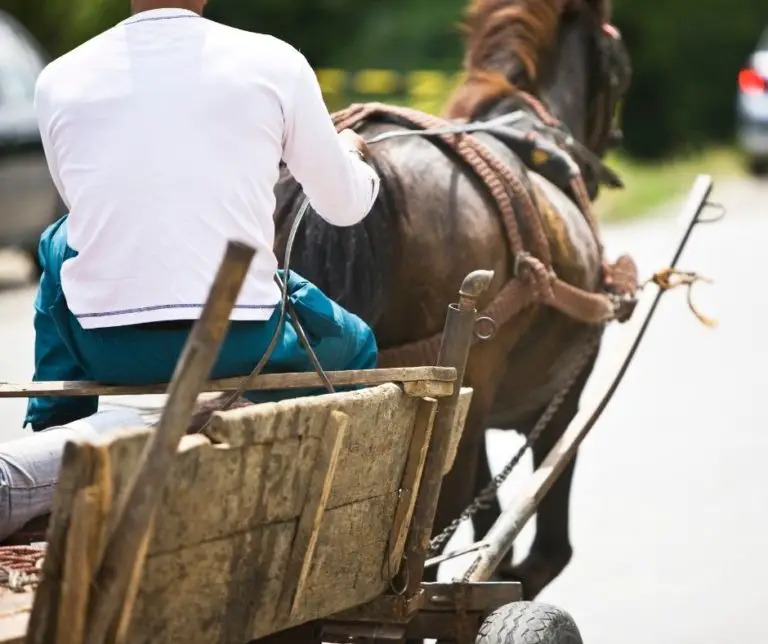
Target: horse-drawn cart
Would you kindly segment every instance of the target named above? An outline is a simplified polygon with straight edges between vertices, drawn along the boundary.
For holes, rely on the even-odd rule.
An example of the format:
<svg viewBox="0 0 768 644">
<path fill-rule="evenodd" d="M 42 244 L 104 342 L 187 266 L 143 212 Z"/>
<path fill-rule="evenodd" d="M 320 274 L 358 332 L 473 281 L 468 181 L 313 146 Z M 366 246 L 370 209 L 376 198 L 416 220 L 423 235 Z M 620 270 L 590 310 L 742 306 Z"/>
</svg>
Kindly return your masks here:
<svg viewBox="0 0 768 644">
<path fill-rule="evenodd" d="M 250 249 L 232 244 L 203 313 L 191 336 L 168 391 L 168 400 L 157 428 L 126 429 L 98 441 L 67 444 L 38 575 L 10 570 L 0 591 L 0 644 L 131 643 L 239 644 L 247 642 L 307 644 L 356 641 L 391 642 L 425 638 L 479 644 L 580 643 L 576 626 L 565 611 L 523 601 L 519 583 L 489 581 L 494 569 L 593 423 L 566 431 L 515 507 L 507 509 L 485 539 L 462 552 L 474 551 L 477 557 L 460 582 L 423 583 L 428 551 L 442 477 L 451 469 L 473 392 L 460 386 L 477 319 L 477 301 L 493 275 L 481 270 L 468 276 L 447 315 L 438 366 L 326 374 L 333 385 L 360 385 L 354 390 L 216 412 L 202 432 L 188 434 L 189 419 L 199 391 L 237 391 L 241 379 L 205 383 L 251 257 Z M 10 385 L 0 386 L 0 396 L 130 394 L 137 390 L 84 383 L 38 383 L 21 391 Z M 254 389 L 296 389 L 322 385 L 322 374 L 276 374 L 259 376 L 249 385 Z M 703 177 L 693 189 L 687 207 L 691 218 L 684 245 L 711 190 L 711 180 Z M 641 325 L 632 353 L 647 324 Z M 19 556 L 37 553 L 34 545 Z"/>
</svg>

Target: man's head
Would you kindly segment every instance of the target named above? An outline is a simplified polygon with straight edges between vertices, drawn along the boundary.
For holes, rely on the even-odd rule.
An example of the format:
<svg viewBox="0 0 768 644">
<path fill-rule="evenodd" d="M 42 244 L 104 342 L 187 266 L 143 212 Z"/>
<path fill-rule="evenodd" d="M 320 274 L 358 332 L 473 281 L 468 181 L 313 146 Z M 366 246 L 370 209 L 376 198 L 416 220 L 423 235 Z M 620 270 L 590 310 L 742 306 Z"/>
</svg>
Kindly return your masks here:
<svg viewBox="0 0 768 644">
<path fill-rule="evenodd" d="M 204 8 L 209 0 L 132 0 L 131 5 L 132 13 L 134 14 L 149 10 L 165 8 L 175 8 L 191 10 L 197 13 L 202 14 Z"/>
</svg>

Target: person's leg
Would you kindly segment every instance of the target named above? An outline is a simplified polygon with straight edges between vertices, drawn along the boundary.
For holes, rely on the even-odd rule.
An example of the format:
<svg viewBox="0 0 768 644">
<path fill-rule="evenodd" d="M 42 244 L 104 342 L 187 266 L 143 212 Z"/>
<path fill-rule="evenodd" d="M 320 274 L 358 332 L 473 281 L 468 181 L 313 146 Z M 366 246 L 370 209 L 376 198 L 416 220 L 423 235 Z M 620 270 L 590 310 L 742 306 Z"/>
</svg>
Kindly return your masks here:
<svg viewBox="0 0 768 644">
<path fill-rule="evenodd" d="M 138 326 L 86 330 L 70 315 L 70 333 L 81 361 L 94 380 L 110 384 L 131 385 L 167 382 L 172 375 L 189 333 L 189 329 L 150 328 Z M 328 371 L 370 369 L 376 367 L 377 351 L 374 333 L 362 320 L 341 308 L 310 283 L 293 275 L 289 285 L 293 305 L 323 368 Z M 279 314 L 277 310 L 270 320 L 263 322 L 232 322 L 211 374 L 214 379 L 249 375 L 264 354 L 276 330 Z M 315 369 L 291 322 L 286 322 L 274 351 L 266 365 L 263 373 L 311 372 Z M 293 397 L 325 393 L 322 388 L 307 390 L 291 390 L 247 393 L 247 397 L 254 402 L 274 401 Z"/>
<path fill-rule="evenodd" d="M 58 482 L 62 456 L 66 442 L 74 439 L 96 440 L 99 436 L 112 431 L 145 425 L 141 416 L 136 410 L 125 409 L 99 412 L 87 418 L 46 429 L 15 440 L 0 442 L 0 542 L 22 528 L 28 521 L 50 513 L 56 483 Z"/>
<path fill-rule="evenodd" d="M 42 271 L 39 287 L 35 302 L 34 324 L 35 336 L 34 358 L 35 362 L 33 381 L 70 380 L 86 380 L 90 379 L 62 335 L 61 323 L 57 320 L 67 308 L 61 288 L 60 273 L 64 261 L 76 254 L 67 245 L 66 216 L 46 229 L 42 235 L 39 246 L 39 255 Z M 24 426 L 30 425 L 35 432 L 49 427 L 63 424 L 95 414 L 98 407 L 98 397 L 38 397 L 29 399 Z"/>
<path fill-rule="evenodd" d="M 312 283 L 291 272 L 288 286 L 292 306 L 320 364 L 325 371 L 365 370 L 377 368 L 378 352 L 375 336 L 371 328 L 357 316 L 347 311 L 328 297 Z M 281 338 L 265 368 L 263 373 L 314 372 L 315 367 L 293 324 L 287 319 Z M 269 402 L 293 397 L 322 394 L 327 392 L 322 388 L 276 391 L 251 391 L 244 396 L 253 402 Z M 337 391 L 351 390 L 356 387 L 340 387 Z"/>
</svg>

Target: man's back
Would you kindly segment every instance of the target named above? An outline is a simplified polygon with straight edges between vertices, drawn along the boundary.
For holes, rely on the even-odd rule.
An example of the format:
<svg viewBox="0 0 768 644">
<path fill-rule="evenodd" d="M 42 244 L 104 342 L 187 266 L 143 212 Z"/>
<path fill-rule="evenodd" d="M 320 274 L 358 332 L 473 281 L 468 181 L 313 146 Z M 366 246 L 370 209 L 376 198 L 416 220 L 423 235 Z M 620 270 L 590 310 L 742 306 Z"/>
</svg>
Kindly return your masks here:
<svg viewBox="0 0 768 644">
<path fill-rule="evenodd" d="M 163 9 L 139 13 L 52 63 L 41 75 L 37 95 L 38 111 L 52 174 L 69 208 L 69 245 L 80 254 L 63 265 L 62 282 L 68 305 L 84 327 L 123 325 L 139 322 L 197 317 L 228 239 L 239 239 L 256 247 L 257 254 L 232 319 L 260 320 L 269 318 L 280 296 L 271 278 L 277 267 L 273 252 L 274 185 L 295 117 L 296 89 L 306 74 L 307 63 L 298 51 L 278 39 L 232 29 L 183 10 Z"/>
</svg>

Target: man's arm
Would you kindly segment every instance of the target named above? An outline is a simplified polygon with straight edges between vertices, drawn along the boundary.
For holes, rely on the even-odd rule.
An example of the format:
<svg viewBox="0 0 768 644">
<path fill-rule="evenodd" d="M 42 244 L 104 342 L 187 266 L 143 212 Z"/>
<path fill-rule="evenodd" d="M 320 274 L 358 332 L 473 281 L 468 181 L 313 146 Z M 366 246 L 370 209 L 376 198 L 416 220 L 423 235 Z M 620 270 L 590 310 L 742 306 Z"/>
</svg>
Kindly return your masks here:
<svg viewBox="0 0 768 644">
<path fill-rule="evenodd" d="M 339 226 L 348 226 L 356 224 L 368 214 L 376 198 L 379 188 L 379 179 L 376 173 L 358 154 L 348 139 L 337 134 L 324 101 L 316 76 L 303 55 L 293 95 L 285 107 L 285 131 L 283 149 L 283 159 L 295 179 L 300 183 L 314 210 L 329 223 Z"/>
<path fill-rule="evenodd" d="M 38 127 L 46 160 L 50 174 L 54 184 L 68 211 L 71 209 L 70 203 L 65 193 L 59 172 L 58 164 L 55 155 L 50 137 L 50 129 L 53 111 L 47 99 L 46 92 L 43 85 L 44 81 L 44 71 L 38 78 L 35 90 L 34 104 Z"/>
</svg>

